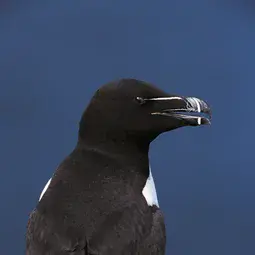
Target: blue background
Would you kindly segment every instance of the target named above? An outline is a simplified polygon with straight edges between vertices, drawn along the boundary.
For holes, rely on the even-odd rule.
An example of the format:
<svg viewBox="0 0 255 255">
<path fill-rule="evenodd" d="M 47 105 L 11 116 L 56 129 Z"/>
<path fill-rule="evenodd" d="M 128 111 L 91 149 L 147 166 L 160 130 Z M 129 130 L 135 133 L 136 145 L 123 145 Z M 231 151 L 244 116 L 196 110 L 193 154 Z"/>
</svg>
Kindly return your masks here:
<svg viewBox="0 0 255 255">
<path fill-rule="evenodd" d="M 1 210 L 0 225 L 1 255 L 24 254 L 26 225 L 29 214 L 36 204 L 41 191 L 59 163 L 73 148 L 76 142 L 78 123 L 81 114 L 97 87 L 119 77 L 133 77 L 151 82 L 171 93 L 199 97 L 208 101 L 214 110 L 212 127 L 182 128 L 161 136 L 151 145 L 151 163 L 160 203 L 165 215 L 167 227 L 167 255 L 246 255 L 255 254 L 255 232 L 254 139 L 253 135 L 255 124 L 253 109 L 254 105 L 255 27 L 255 6 L 252 1 L 192 0 L 152 1 L 148 0 L 112 1 L 95 0 L 21 1 L 1 1 L 0 8 L 0 159 L 1 183 L 0 188 Z"/>
</svg>

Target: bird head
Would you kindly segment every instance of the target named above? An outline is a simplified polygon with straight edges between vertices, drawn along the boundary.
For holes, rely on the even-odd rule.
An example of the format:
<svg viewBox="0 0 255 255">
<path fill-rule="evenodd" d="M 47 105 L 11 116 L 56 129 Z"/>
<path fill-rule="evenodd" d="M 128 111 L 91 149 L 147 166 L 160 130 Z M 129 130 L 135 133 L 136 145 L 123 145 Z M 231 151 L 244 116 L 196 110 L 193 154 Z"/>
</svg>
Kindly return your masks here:
<svg viewBox="0 0 255 255">
<path fill-rule="evenodd" d="M 120 133 L 124 134 L 128 137 L 137 139 L 142 138 L 150 142 L 162 133 L 178 128 L 186 126 L 198 126 L 211 124 L 211 112 L 210 108 L 206 102 L 195 97 L 185 97 L 180 95 L 170 94 L 159 89 L 153 85 L 134 79 L 122 79 L 120 80 L 106 84 L 96 91 L 82 117 L 80 123 L 80 136 L 86 135 L 86 130 L 104 130 L 111 138 Z"/>
</svg>

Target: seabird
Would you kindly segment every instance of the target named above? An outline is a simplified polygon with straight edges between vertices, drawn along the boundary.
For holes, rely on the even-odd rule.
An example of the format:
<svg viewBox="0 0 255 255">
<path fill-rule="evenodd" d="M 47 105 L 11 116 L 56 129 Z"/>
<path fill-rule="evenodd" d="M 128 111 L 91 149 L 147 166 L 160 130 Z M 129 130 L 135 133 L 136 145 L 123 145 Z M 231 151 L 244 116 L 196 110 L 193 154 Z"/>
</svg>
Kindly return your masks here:
<svg viewBox="0 0 255 255">
<path fill-rule="evenodd" d="M 166 238 L 164 218 L 160 209 L 148 155 L 150 145 L 153 140 L 162 133 L 186 126 L 198 126 L 210 123 L 211 113 L 209 106 L 203 100 L 193 97 L 186 97 L 169 94 L 146 82 L 134 79 L 121 79 L 104 85 L 97 90 L 82 115 L 79 125 L 77 144 L 73 150 L 60 164 L 53 175 L 47 183 L 40 196 L 36 208 L 31 212 L 27 226 L 26 241 L 26 255 L 97 255 L 165 255 Z"/>
</svg>

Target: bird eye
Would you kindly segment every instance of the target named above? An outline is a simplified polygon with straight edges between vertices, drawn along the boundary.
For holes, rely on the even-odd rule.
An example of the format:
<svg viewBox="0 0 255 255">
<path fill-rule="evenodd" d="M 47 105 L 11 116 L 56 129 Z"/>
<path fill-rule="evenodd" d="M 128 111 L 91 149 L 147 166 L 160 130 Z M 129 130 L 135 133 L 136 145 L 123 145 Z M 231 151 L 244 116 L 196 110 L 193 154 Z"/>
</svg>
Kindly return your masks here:
<svg viewBox="0 0 255 255">
<path fill-rule="evenodd" d="M 135 100 L 141 105 L 145 104 L 146 102 L 146 100 L 140 97 L 136 97 Z"/>
</svg>

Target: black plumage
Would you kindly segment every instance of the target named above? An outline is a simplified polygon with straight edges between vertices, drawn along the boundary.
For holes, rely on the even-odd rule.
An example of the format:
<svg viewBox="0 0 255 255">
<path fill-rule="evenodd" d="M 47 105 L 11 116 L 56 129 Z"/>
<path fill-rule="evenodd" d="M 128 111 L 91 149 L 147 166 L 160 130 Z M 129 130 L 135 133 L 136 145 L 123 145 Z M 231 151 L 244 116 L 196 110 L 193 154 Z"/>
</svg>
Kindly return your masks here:
<svg viewBox="0 0 255 255">
<path fill-rule="evenodd" d="M 26 255 L 97 255 L 130 255 L 134 254 L 147 255 L 165 255 L 166 235 L 163 215 L 157 205 L 147 203 L 146 199 L 142 192 L 149 175 L 149 160 L 148 155 L 150 143 L 161 133 L 184 126 L 190 125 L 194 126 L 210 123 L 209 118 L 191 115 L 190 112 L 204 112 L 210 115 L 209 107 L 204 101 L 194 98 L 187 98 L 168 94 L 145 82 L 133 79 L 124 79 L 103 85 L 95 94 L 81 118 L 77 145 L 59 166 L 54 174 L 47 190 L 31 214 L 28 222 L 26 240 Z"/>
</svg>

